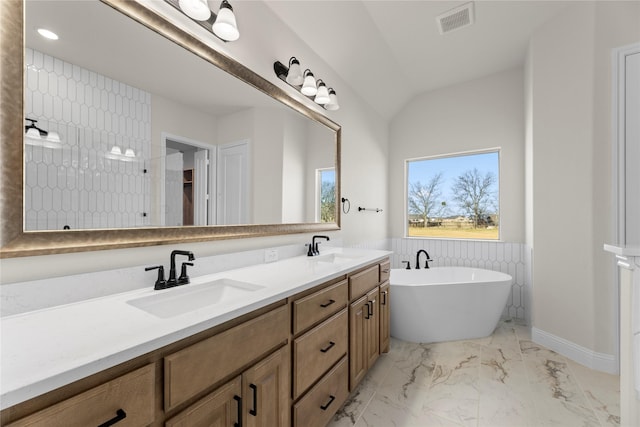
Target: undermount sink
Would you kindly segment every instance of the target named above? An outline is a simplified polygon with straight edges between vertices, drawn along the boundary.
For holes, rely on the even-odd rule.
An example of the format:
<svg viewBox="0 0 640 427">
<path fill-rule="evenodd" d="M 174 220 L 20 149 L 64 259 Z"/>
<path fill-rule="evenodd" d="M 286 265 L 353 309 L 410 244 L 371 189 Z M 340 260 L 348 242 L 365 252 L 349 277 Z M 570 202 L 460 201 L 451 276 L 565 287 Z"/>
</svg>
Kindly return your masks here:
<svg viewBox="0 0 640 427">
<path fill-rule="evenodd" d="M 199 284 L 185 285 L 143 297 L 127 301 L 128 304 L 155 316 L 162 318 L 168 318 L 206 307 L 235 301 L 251 293 L 265 288 L 261 286 L 225 278 Z"/>
<path fill-rule="evenodd" d="M 332 254 L 323 255 L 313 258 L 313 261 L 320 263 L 336 264 L 340 264 L 348 262 L 354 259 L 358 258 L 358 256 L 348 255 L 343 254 L 339 253 L 330 253 Z"/>
</svg>

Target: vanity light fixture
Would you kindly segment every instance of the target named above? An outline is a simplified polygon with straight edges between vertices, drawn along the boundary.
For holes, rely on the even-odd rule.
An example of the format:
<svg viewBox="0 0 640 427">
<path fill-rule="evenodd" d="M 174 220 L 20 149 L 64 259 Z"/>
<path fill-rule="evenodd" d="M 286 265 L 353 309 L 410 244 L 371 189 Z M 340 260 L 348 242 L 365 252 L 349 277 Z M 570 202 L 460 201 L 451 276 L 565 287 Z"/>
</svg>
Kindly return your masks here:
<svg viewBox="0 0 640 427">
<path fill-rule="evenodd" d="M 114 160 L 127 161 L 135 161 L 136 159 L 135 151 L 131 148 L 127 148 L 123 154 L 121 149 L 118 145 L 114 145 L 109 152 L 105 154 L 105 158 Z"/>
<path fill-rule="evenodd" d="M 222 0 L 218 14 L 212 26 L 213 31 L 220 39 L 227 41 L 236 41 L 239 37 L 239 32 L 237 26 L 236 19 L 232 7 L 227 0 Z"/>
<path fill-rule="evenodd" d="M 315 96 L 317 92 L 317 86 L 315 78 L 312 72 L 307 68 L 304 73 L 304 79 L 301 91 L 304 95 L 309 96 Z"/>
<path fill-rule="evenodd" d="M 324 105 L 329 103 L 330 102 L 329 93 L 325 83 L 320 79 L 318 79 L 317 84 L 317 92 L 313 102 L 315 102 L 321 105 Z"/>
<path fill-rule="evenodd" d="M 195 20 L 201 21 L 205 21 L 209 19 L 212 13 L 207 3 L 207 0 L 178 0 L 179 7 L 186 15 Z"/>
<path fill-rule="evenodd" d="M 325 104 L 324 106 L 327 110 L 334 111 L 339 109 L 339 105 L 337 96 L 335 91 L 332 87 L 328 89 L 329 95 L 329 99 L 330 99 L 329 103 Z"/>
<path fill-rule="evenodd" d="M 277 77 L 296 89 L 327 110 L 334 111 L 340 109 L 336 92 L 333 88 L 327 88 L 325 82 L 321 79 L 316 80 L 314 74 L 308 68 L 302 74 L 300 64 L 296 57 L 291 57 L 289 61 L 289 67 L 278 61 L 274 62 L 274 71 Z"/>
<path fill-rule="evenodd" d="M 237 25 L 236 18 L 232 7 L 227 0 L 222 0 L 219 9 L 218 14 L 213 13 L 210 6 L 213 0 L 164 0 L 168 3 L 186 15 L 208 31 L 213 33 L 217 37 L 225 42 L 230 41 L 236 41 L 239 37 L 239 31 Z"/>
<path fill-rule="evenodd" d="M 286 82 L 291 85 L 295 86 L 299 86 L 303 84 L 304 79 L 300 65 L 299 61 L 295 57 L 291 57 L 289 64 L 289 69 L 286 78 Z"/>
<path fill-rule="evenodd" d="M 25 118 L 25 120 L 31 122 L 27 125 L 25 125 L 25 143 L 30 145 L 46 147 L 47 148 L 61 148 L 61 140 L 58 133 L 54 131 L 47 131 L 36 126 L 37 120 L 33 119 Z"/>
</svg>

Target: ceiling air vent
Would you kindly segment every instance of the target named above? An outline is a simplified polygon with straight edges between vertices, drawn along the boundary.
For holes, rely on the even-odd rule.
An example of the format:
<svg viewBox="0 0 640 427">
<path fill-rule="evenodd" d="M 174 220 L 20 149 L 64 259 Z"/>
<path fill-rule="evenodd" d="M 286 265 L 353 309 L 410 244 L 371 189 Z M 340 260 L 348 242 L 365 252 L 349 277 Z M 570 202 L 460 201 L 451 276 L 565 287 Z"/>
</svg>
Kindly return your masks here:
<svg viewBox="0 0 640 427">
<path fill-rule="evenodd" d="M 436 17 L 440 34 L 445 34 L 470 25 L 474 23 L 474 2 L 469 2 L 446 12 Z"/>
</svg>

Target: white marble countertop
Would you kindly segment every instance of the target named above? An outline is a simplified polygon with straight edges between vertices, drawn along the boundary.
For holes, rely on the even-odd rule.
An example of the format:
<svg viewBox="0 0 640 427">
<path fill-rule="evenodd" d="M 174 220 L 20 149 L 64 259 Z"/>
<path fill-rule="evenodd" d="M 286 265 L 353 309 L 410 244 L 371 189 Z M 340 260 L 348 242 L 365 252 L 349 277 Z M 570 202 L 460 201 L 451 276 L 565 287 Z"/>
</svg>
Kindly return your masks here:
<svg viewBox="0 0 640 427">
<path fill-rule="evenodd" d="M 610 252 L 614 254 L 623 256 L 640 257 L 640 246 L 636 245 L 628 245 L 630 246 L 622 245 L 604 244 L 604 251 Z"/>
<path fill-rule="evenodd" d="M 380 260 L 390 255 L 388 251 L 334 248 L 322 252 L 324 256 L 336 253 L 345 256 L 336 262 L 318 262 L 317 257 L 300 256 L 269 263 L 193 278 L 191 284 L 155 292 L 152 284 L 146 288 L 1 318 L 0 404 L 1 410 L 119 364 L 293 295 L 350 271 Z M 265 287 L 217 305 L 210 305 L 168 318 L 161 318 L 133 306 L 126 301 L 160 293 L 165 293 L 223 278 L 259 285 Z"/>
</svg>

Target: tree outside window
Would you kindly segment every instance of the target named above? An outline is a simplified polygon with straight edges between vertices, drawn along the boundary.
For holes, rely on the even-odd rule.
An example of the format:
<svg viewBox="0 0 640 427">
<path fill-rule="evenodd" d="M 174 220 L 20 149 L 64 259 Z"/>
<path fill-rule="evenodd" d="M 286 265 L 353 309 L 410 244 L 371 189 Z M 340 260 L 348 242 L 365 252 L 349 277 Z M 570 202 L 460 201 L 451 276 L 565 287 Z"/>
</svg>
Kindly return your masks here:
<svg viewBox="0 0 640 427">
<path fill-rule="evenodd" d="M 407 237 L 461 238 L 466 239 L 499 239 L 499 150 L 485 152 L 408 160 L 406 164 L 407 174 L 407 228 Z"/>
<path fill-rule="evenodd" d="M 318 202 L 319 212 L 319 218 L 320 222 L 330 222 L 328 223 L 336 222 L 336 207 L 335 184 L 335 168 L 330 168 L 328 169 L 320 169 L 317 171 L 319 190 L 318 192 L 319 196 Z"/>
</svg>

